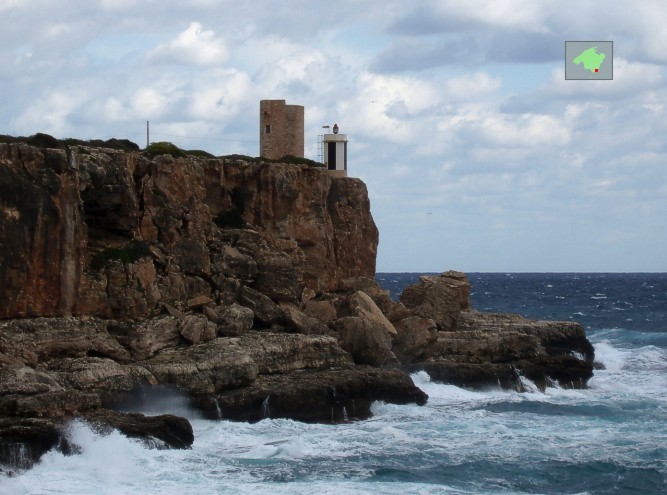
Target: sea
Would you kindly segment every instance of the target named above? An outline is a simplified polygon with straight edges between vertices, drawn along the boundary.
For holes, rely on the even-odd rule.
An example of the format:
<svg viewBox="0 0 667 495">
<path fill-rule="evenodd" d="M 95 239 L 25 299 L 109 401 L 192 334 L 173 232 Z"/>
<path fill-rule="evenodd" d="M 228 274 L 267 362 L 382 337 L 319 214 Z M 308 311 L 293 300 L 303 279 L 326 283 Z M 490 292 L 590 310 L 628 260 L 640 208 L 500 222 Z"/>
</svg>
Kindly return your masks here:
<svg viewBox="0 0 667 495">
<path fill-rule="evenodd" d="M 524 393 L 494 389 L 475 391 L 432 382 L 425 372 L 413 374 L 411 379 L 430 396 L 426 406 L 375 403 L 372 419 L 335 425 L 305 424 L 289 420 L 267 419 L 254 424 L 205 420 L 189 409 L 184 398 L 174 397 L 170 404 L 160 406 L 190 417 L 196 436 L 191 450 L 154 450 L 118 434 L 98 435 L 81 421 L 70 424 L 69 437 L 82 448 L 80 454 L 69 456 L 49 451 L 33 469 L 0 479 L 0 494 L 271 494 L 649 494 L 667 494 L 667 274 L 517 273 L 470 273 L 472 305 L 478 310 L 520 314 L 532 318 L 582 322 L 604 369 L 596 370 L 586 390 L 548 388 L 542 393 L 535 387 Z M 418 280 L 420 274 L 380 273 L 376 279 L 397 298 L 405 286 Z"/>
</svg>

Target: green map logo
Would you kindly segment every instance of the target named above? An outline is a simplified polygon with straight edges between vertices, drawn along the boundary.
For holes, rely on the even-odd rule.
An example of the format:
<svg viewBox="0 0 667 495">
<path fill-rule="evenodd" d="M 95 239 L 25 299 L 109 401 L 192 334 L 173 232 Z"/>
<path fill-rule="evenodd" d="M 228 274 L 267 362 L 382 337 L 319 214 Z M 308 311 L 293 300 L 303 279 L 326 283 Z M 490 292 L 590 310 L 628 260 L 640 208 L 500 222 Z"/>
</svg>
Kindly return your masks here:
<svg viewBox="0 0 667 495">
<path fill-rule="evenodd" d="M 613 80 L 613 41 L 565 41 L 565 80 Z"/>
<path fill-rule="evenodd" d="M 606 53 L 597 53 L 597 46 L 595 46 L 586 50 L 573 60 L 573 63 L 577 65 L 583 63 L 585 69 L 598 73 L 600 66 L 606 57 Z"/>
</svg>

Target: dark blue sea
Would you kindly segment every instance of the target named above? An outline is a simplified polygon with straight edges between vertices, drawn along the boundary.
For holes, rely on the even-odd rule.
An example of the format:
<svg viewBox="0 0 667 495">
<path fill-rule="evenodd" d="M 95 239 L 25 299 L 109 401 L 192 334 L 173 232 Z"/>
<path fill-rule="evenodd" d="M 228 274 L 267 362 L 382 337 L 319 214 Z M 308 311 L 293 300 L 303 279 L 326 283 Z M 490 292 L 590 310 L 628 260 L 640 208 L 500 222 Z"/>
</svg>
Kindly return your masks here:
<svg viewBox="0 0 667 495">
<path fill-rule="evenodd" d="M 99 436 L 82 423 L 71 424 L 71 436 L 82 448 L 82 454 L 69 457 L 54 452 L 46 455 L 37 467 L 13 479 L 0 479 L 0 494 L 19 494 L 319 494 L 667 494 L 667 274 L 495 274 L 471 273 L 473 307 L 480 310 L 521 314 L 533 318 L 582 322 L 605 370 L 597 370 L 586 391 L 549 388 L 544 392 L 472 391 L 431 382 L 427 373 L 413 374 L 413 381 L 431 396 L 424 407 L 375 404 L 372 420 L 332 426 L 304 424 L 287 420 L 265 420 L 255 424 L 203 420 L 177 401 L 171 406 L 192 419 L 196 437 L 192 451 L 153 451 L 120 435 Z M 396 297 L 405 286 L 417 280 L 420 274 L 384 274 L 378 274 L 378 281 Z"/>
</svg>

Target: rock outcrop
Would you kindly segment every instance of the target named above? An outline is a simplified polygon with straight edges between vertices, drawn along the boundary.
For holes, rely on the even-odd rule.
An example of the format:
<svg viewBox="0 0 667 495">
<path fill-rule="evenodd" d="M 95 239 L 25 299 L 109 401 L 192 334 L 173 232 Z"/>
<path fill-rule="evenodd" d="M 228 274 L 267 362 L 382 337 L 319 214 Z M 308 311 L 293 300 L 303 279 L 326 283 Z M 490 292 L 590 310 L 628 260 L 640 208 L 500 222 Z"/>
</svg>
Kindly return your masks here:
<svg viewBox="0 0 667 495">
<path fill-rule="evenodd" d="M 272 163 L 234 157 L 217 159 L 157 157 L 151 159 L 141 153 L 75 146 L 65 149 L 41 149 L 18 143 L 0 145 L 0 463 L 26 468 L 50 448 L 76 452 L 67 435 L 67 422 L 78 419 L 103 432 L 114 428 L 155 448 L 187 448 L 193 440 L 189 422 L 162 409 L 156 417 L 143 414 L 127 404 L 152 402 L 150 391 L 174 390 L 205 417 L 253 421 L 284 416 L 304 421 L 337 422 L 368 418 L 373 401 L 425 404 L 427 396 L 416 387 L 405 371 L 426 369 L 433 379 L 470 387 L 498 386 L 521 389 L 526 378 L 543 388 L 553 380 L 564 386 L 584 386 L 592 371 L 593 351 L 581 327 L 572 323 L 532 322 L 516 316 L 479 314 L 469 307 L 470 286 L 464 274 L 455 271 L 424 278 L 395 301 L 374 280 L 378 233 L 370 213 L 365 185 L 357 179 L 333 177 L 318 167 Z"/>
<path fill-rule="evenodd" d="M 368 417 L 372 400 L 425 403 L 425 395 L 399 370 L 370 369 L 356 365 L 334 325 L 340 318 L 334 305 L 341 297 L 326 298 L 323 294 L 345 295 L 349 279 L 374 276 L 378 233 L 370 213 L 365 185 L 357 179 L 334 178 L 324 170 L 309 166 L 261 162 L 256 160 L 148 157 L 140 153 L 78 146 L 65 149 L 37 148 L 20 143 L 0 144 L 0 442 L 0 464 L 14 462 L 18 451 L 28 463 L 50 448 L 69 451 L 66 422 L 79 417 L 100 429 L 115 428 L 155 446 L 186 447 L 193 441 L 185 419 L 165 415 L 154 418 L 121 410 L 123 405 L 152 388 L 173 387 L 208 414 L 213 398 L 226 406 L 232 395 L 239 419 L 253 417 L 251 402 L 276 388 L 274 414 L 331 421 L 329 400 L 313 406 L 333 388 L 340 388 L 348 419 Z M 386 355 L 392 358 L 389 323 L 366 295 L 365 306 L 357 312 L 383 333 Z M 330 311 L 307 312 L 308 303 Z M 312 412 L 298 414 L 299 404 Z"/>
<path fill-rule="evenodd" d="M 547 386 L 553 384 L 569 388 L 582 388 L 593 375 L 594 350 L 581 325 L 571 322 L 532 321 L 517 315 L 481 313 L 471 309 L 469 300 L 470 286 L 464 275 L 458 272 L 446 272 L 439 276 L 423 276 L 418 284 L 406 288 L 400 298 L 402 302 L 420 316 L 429 316 L 434 319 L 439 331 L 429 359 L 407 367 L 410 371 L 423 370 L 428 372 L 432 380 L 473 388 L 500 387 L 523 391 L 533 386 L 543 390 Z"/>
</svg>

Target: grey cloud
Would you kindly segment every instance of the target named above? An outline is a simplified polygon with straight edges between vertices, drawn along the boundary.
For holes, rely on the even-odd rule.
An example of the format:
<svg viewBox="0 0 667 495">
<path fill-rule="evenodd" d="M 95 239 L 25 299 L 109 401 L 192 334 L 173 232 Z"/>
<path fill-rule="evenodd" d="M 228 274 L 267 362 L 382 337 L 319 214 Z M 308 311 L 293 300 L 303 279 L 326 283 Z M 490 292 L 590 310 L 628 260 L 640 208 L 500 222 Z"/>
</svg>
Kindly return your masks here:
<svg viewBox="0 0 667 495">
<path fill-rule="evenodd" d="M 499 32 L 489 33 L 480 33 L 475 36 L 453 37 L 449 35 L 435 39 L 431 38 L 426 39 L 400 38 L 373 60 L 370 65 L 371 70 L 382 73 L 425 70 L 449 65 L 472 66 L 487 62 L 514 63 L 540 63 L 558 61 L 562 59 L 564 42 L 557 35 L 532 33 L 518 33 L 503 30 Z"/>
<path fill-rule="evenodd" d="M 488 61 L 511 63 L 538 63 L 558 61 L 562 60 L 564 49 L 564 41 L 560 36 L 553 34 L 531 33 L 520 33 L 505 31 L 493 34 L 485 45 L 485 57 Z"/>
<path fill-rule="evenodd" d="M 451 38 L 435 41 L 420 41 L 404 39 L 396 42 L 383 52 L 378 55 L 370 64 L 370 70 L 381 73 L 387 73 L 414 70 L 424 70 L 449 65 L 473 65 L 481 61 L 479 55 L 479 49 L 477 41 L 471 37 L 457 39 Z"/>
<path fill-rule="evenodd" d="M 387 30 L 390 34 L 406 36 L 418 36 L 452 32 L 464 30 L 472 24 L 468 21 L 464 21 L 459 18 L 453 17 L 445 17 L 432 9 L 422 7 L 418 7 L 392 22 Z"/>
</svg>

